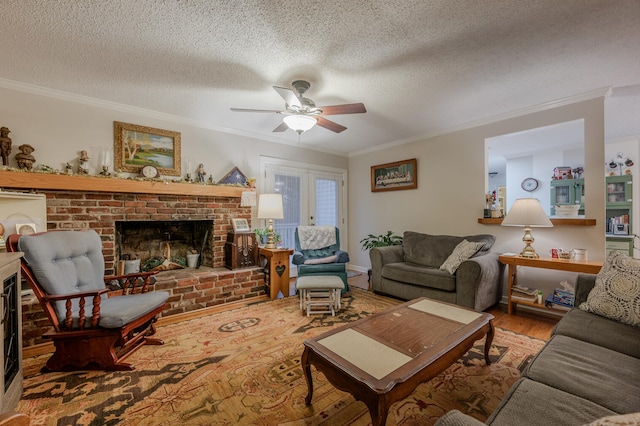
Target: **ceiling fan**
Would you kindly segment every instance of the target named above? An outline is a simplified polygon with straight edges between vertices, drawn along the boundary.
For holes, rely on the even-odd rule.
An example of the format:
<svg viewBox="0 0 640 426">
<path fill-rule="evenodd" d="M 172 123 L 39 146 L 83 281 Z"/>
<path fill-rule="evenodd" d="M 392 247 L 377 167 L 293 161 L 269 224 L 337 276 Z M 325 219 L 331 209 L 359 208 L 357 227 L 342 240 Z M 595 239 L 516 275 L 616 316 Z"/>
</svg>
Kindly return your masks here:
<svg viewBox="0 0 640 426">
<path fill-rule="evenodd" d="M 284 115 L 283 122 L 272 131 L 275 132 L 282 132 L 290 128 L 300 134 L 310 129 L 316 124 L 333 132 L 340 133 L 348 128 L 325 118 L 323 116 L 334 115 L 364 113 L 366 112 L 365 106 L 361 103 L 346 104 L 317 107 L 314 101 L 302 95 L 311 87 L 309 81 L 297 80 L 292 82 L 293 89 L 275 86 L 272 87 L 286 101 L 285 110 L 269 110 L 253 109 L 231 108 L 233 112 L 252 112 L 275 113 Z"/>
</svg>

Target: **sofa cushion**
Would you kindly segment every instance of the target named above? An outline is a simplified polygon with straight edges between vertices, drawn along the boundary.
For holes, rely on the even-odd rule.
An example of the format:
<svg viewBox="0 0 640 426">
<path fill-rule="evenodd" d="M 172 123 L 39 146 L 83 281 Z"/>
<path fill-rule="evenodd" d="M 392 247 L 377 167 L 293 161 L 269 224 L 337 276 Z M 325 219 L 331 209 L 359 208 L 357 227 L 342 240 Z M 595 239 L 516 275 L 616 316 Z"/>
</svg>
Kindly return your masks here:
<svg viewBox="0 0 640 426">
<path fill-rule="evenodd" d="M 533 426 L 564 425 L 578 425 L 590 422 L 602 417 L 618 414 L 591 401 L 526 378 L 521 378 L 512 386 L 500 403 L 498 407 L 487 420 L 487 424 L 494 426 L 509 426 L 522 425 Z"/>
<path fill-rule="evenodd" d="M 461 263 L 476 254 L 482 247 L 485 244 L 481 242 L 470 242 L 465 239 L 456 246 L 453 251 L 445 261 L 438 269 L 446 271 L 450 274 L 454 274 Z"/>
<path fill-rule="evenodd" d="M 543 348 L 525 370 L 523 376 L 593 402 L 617 413 L 626 413 L 640 411 L 640 360 L 602 347 L 561 335 L 555 335 Z"/>
<path fill-rule="evenodd" d="M 464 239 L 463 237 L 442 235 L 431 235 L 409 231 L 405 231 L 403 235 L 403 248 L 405 261 L 434 268 L 438 268 L 448 257 L 459 243 Z"/>
<path fill-rule="evenodd" d="M 405 261 L 431 267 L 438 268 L 442 265 L 453 251 L 457 245 L 465 239 L 470 242 L 480 242 L 484 243 L 483 247 L 474 256 L 480 256 L 488 253 L 495 242 L 495 237 L 491 235 L 482 234 L 463 237 L 446 235 L 433 235 L 410 231 L 405 231 L 403 235 L 403 241 L 402 245 Z"/>
<path fill-rule="evenodd" d="M 640 327 L 640 260 L 631 258 L 618 251 L 612 251 L 607 258 L 602 268 L 596 277 L 596 282 L 588 297 L 586 302 L 582 303 L 578 308 L 633 326 Z"/>
<path fill-rule="evenodd" d="M 640 359 L 640 332 L 637 327 L 622 324 L 613 320 L 575 308 L 565 314 L 561 321 L 558 322 L 554 329 L 553 334 L 557 334 L 566 336 L 581 340 L 619 352 Z"/>
<path fill-rule="evenodd" d="M 456 287 L 456 277 L 445 271 L 442 271 L 437 268 L 431 268 L 413 263 L 405 262 L 398 262 L 385 265 L 382 269 L 382 277 L 391 280 L 415 285 L 424 287 L 428 287 L 448 291 L 455 291 Z"/>
</svg>

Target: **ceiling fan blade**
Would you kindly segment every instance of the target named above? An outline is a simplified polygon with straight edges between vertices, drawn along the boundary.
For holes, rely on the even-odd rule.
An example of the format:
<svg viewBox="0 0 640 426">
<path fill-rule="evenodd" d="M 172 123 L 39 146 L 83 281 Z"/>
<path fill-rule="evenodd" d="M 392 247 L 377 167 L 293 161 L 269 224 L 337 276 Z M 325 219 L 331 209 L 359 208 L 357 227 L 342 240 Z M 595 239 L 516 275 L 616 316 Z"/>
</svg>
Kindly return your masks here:
<svg viewBox="0 0 640 426">
<path fill-rule="evenodd" d="M 231 109 L 230 107 L 231 111 L 238 112 L 249 112 L 268 113 L 280 113 L 283 111 L 277 110 L 272 110 L 252 109 L 232 108 Z"/>
<path fill-rule="evenodd" d="M 322 111 L 322 115 L 337 115 L 346 114 L 365 113 L 367 112 L 365 106 L 361 103 L 351 103 L 353 104 L 348 104 L 328 106 L 319 107 Z"/>
<path fill-rule="evenodd" d="M 299 108 L 302 106 L 300 101 L 295 93 L 292 89 L 275 86 L 273 86 L 274 90 L 285 100 L 286 104 L 290 106 L 294 106 Z"/>
<path fill-rule="evenodd" d="M 273 132 L 282 132 L 286 131 L 289 127 L 285 124 L 287 123 L 282 122 L 279 126 L 274 129 Z"/>
<path fill-rule="evenodd" d="M 320 116 L 318 116 L 314 118 L 318 119 L 317 120 L 317 125 L 332 131 L 336 133 L 339 133 L 347 129 L 347 128 L 339 124 L 332 121 L 326 119 Z"/>
</svg>

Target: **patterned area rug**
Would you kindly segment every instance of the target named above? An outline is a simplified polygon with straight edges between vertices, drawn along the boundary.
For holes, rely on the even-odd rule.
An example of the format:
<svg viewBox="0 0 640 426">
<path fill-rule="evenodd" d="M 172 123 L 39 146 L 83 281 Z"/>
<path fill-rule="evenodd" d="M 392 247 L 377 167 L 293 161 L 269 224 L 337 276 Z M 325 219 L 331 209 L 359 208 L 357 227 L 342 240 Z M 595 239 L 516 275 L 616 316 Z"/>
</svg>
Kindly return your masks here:
<svg viewBox="0 0 640 426">
<path fill-rule="evenodd" d="M 339 325 L 356 320 L 394 305 L 400 302 L 353 288 L 349 296 L 343 298 L 343 309 L 335 318 L 328 315 L 302 316 L 296 297 L 271 301 L 158 328 L 157 337 L 162 338 L 166 345 L 143 347 L 127 359 L 137 365 L 134 372 L 110 372 L 38 373 L 49 355 L 25 360 L 24 394 L 17 410 L 31 416 L 31 425 L 342 425 L 369 425 L 372 421 L 364 403 L 354 400 L 351 395 L 336 389 L 313 367 L 314 393 L 312 405 L 305 406 L 307 387 L 300 364 L 304 340 Z M 497 329 L 491 351 L 492 365 L 486 366 L 483 360 L 483 340 L 446 371 L 429 382 L 421 384 L 409 397 L 391 406 L 387 424 L 410 425 L 430 425 L 447 411 L 458 409 L 483 421 L 496 408 L 501 398 L 520 375 L 520 370 L 543 345 L 543 341 Z"/>
</svg>

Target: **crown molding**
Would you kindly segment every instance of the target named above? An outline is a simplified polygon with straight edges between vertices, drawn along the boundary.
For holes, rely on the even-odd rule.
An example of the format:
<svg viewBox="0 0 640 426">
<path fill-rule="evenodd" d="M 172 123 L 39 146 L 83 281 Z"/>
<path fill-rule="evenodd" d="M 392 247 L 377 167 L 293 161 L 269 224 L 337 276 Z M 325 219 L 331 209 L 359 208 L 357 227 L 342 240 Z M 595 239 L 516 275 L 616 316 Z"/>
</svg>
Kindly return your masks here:
<svg viewBox="0 0 640 426">
<path fill-rule="evenodd" d="M 343 153 L 334 151 L 333 150 L 321 149 L 311 146 L 304 146 L 297 141 L 290 141 L 255 133 L 219 126 L 213 125 L 207 122 L 202 122 L 171 114 L 163 113 L 147 109 L 90 97 L 22 82 L 0 78 L 0 88 L 12 90 L 61 100 L 114 111 L 146 117 L 199 128 L 206 129 L 228 134 L 285 145 L 321 152 L 334 155 L 347 156 Z"/>
<path fill-rule="evenodd" d="M 486 125 L 513 118 L 519 117 L 581 102 L 602 97 L 605 98 L 611 95 L 613 87 L 609 86 L 580 94 L 567 97 L 532 106 L 526 107 L 503 113 L 467 122 L 460 125 L 417 136 L 391 142 L 362 150 L 351 152 L 348 157 L 355 157 L 369 153 L 384 150 L 402 145 L 425 140 L 439 136 L 455 132 Z"/>
</svg>

